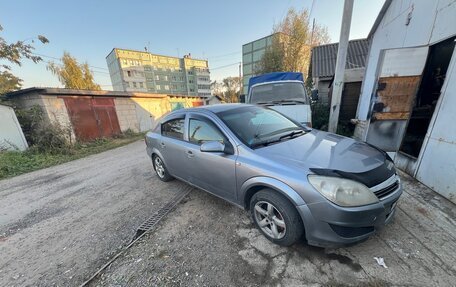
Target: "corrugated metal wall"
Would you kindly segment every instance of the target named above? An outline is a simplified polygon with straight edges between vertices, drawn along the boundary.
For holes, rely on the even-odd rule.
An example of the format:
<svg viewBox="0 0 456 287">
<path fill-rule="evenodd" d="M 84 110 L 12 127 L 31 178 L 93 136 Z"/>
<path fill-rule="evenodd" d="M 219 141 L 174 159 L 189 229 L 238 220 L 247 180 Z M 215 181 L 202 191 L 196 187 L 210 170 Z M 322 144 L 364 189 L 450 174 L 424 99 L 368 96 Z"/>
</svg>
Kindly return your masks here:
<svg viewBox="0 0 456 287">
<path fill-rule="evenodd" d="M 97 138 L 108 137 L 118 134 L 120 134 L 120 128 L 115 109 L 113 98 L 71 97 L 65 97 L 64 99 L 73 128 L 77 139 L 83 141 L 92 140 Z"/>
</svg>

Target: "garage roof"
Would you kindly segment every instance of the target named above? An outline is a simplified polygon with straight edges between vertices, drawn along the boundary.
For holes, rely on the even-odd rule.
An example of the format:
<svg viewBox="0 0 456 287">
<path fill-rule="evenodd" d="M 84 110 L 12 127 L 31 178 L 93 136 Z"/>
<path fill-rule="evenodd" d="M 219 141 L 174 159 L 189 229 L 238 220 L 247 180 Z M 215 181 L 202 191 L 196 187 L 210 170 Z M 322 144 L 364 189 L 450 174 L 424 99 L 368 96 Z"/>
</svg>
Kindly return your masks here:
<svg viewBox="0 0 456 287">
<path fill-rule="evenodd" d="M 338 47 L 338 43 L 334 43 L 330 44 L 314 47 L 312 50 L 311 62 L 312 66 L 312 77 L 330 77 L 334 76 L 337 56 Z M 368 52 L 369 44 L 368 39 L 349 40 L 349 42 L 346 65 L 346 69 L 360 68 L 364 68 Z"/>
<path fill-rule="evenodd" d="M 138 97 L 145 98 L 162 98 L 170 96 L 184 97 L 195 98 L 205 98 L 200 96 L 175 95 L 171 94 L 160 94 L 137 92 L 111 91 L 103 90 L 82 90 L 76 89 L 54 88 L 41 88 L 33 87 L 11 92 L 5 95 L 10 98 L 25 95 L 31 93 L 38 93 L 43 95 L 60 96 L 88 96 L 111 97 Z"/>
</svg>

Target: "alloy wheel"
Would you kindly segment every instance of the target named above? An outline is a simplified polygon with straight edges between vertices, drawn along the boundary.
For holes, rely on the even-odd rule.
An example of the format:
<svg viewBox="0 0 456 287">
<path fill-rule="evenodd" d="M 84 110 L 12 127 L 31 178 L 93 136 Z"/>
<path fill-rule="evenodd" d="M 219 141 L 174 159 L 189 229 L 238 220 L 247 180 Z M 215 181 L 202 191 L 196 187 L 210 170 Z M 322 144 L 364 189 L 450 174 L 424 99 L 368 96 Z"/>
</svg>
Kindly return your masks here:
<svg viewBox="0 0 456 287">
<path fill-rule="evenodd" d="M 257 223 L 261 230 L 269 236 L 274 239 L 281 239 L 285 236 L 286 232 L 286 225 L 283 216 L 275 206 L 269 202 L 265 201 L 260 201 L 255 204 L 254 211 L 255 219 Z"/>
<path fill-rule="evenodd" d="M 157 156 L 156 155 L 154 162 L 156 172 L 159 177 L 162 178 L 165 176 L 165 169 L 163 163 L 159 157 Z"/>
</svg>

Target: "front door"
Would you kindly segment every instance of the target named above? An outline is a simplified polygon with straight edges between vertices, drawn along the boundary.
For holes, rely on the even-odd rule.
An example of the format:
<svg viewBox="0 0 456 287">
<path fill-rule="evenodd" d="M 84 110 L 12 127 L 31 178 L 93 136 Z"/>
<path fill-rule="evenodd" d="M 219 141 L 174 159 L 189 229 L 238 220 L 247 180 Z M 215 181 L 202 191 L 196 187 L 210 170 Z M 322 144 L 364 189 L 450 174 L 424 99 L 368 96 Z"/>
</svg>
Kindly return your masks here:
<svg viewBox="0 0 456 287">
<path fill-rule="evenodd" d="M 221 152 L 200 152 L 200 144 L 209 141 L 218 141 L 230 144 L 228 137 L 221 131 L 213 121 L 205 117 L 197 115 L 190 115 L 188 122 L 188 141 L 187 145 L 188 173 L 188 180 L 192 183 L 208 191 L 233 202 L 236 198 L 236 186 L 235 167 L 236 155 L 232 155 Z"/>
</svg>

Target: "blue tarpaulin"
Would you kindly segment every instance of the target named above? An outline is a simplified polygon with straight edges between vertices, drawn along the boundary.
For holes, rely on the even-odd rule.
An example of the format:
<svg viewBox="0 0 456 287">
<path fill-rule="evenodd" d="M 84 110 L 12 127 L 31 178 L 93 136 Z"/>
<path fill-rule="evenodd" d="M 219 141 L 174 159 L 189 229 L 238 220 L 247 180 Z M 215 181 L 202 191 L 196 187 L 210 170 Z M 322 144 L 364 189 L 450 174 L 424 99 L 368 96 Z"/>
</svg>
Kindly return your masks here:
<svg viewBox="0 0 456 287">
<path fill-rule="evenodd" d="M 270 73 L 252 77 L 249 80 L 249 93 L 251 88 L 251 87 L 256 84 L 268 82 L 279 81 L 292 80 L 303 81 L 303 74 L 298 72 L 272 72 L 274 73 Z"/>
</svg>

